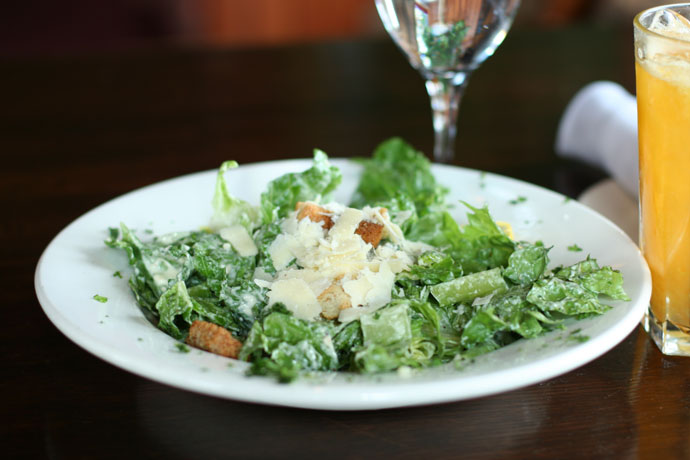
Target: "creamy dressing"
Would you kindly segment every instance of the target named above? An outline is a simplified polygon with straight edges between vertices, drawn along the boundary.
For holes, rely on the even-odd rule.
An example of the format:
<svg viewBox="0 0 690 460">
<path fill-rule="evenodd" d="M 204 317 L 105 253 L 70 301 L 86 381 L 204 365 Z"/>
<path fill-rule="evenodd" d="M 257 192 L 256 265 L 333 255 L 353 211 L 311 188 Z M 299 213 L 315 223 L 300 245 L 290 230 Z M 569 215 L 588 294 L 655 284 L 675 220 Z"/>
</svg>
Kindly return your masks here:
<svg viewBox="0 0 690 460">
<path fill-rule="evenodd" d="M 162 292 L 168 289 L 169 280 L 176 279 L 181 271 L 181 267 L 183 266 L 184 260 L 177 260 L 175 265 L 163 258 L 156 258 L 154 259 L 145 259 L 146 266 L 150 273 L 157 288 Z"/>
</svg>

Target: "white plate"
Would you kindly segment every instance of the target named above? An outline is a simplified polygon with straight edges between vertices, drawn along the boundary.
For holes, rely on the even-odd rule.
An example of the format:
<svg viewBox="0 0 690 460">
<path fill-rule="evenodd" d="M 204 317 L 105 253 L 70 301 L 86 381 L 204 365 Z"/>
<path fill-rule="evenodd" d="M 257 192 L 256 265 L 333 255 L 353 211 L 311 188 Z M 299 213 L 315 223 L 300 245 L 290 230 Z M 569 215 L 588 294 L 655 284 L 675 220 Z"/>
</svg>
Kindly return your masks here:
<svg viewBox="0 0 690 460">
<path fill-rule="evenodd" d="M 189 175 L 148 186 L 108 202 L 83 215 L 58 234 L 43 253 L 36 270 L 35 285 L 38 298 L 49 319 L 71 340 L 103 360 L 146 378 L 187 390 L 237 400 L 314 409 L 353 410 L 386 408 L 461 400 L 507 391 L 555 377 L 595 359 L 617 345 L 638 325 L 652 292 L 649 271 L 635 244 L 614 224 L 579 203 L 551 191 L 505 177 L 450 166 L 434 165 L 432 169 L 439 182 L 451 188 L 450 200 L 463 200 L 475 205 L 488 204 L 495 220 L 511 222 L 517 239 L 538 240 L 555 247 L 550 251 L 552 266 L 573 263 L 589 254 L 622 271 L 631 302 L 612 302 L 614 308 L 602 316 L 568 324 L 567 328 L 532 340 L 522 340 L 480 358 L 458 370 L 452 365 L 399 375 L 395 373 L 377 376 L 328 375 L 298 380 L 290 384 L 280 384 L 268 378 L 244 376 L 247 364 L 196 350 L 184 354 L 176 346 L 177 342 L 148 323 L 136 304 L 126 282 L 129 272 L 123 252 L 105 247 L 107 228 L 123 222 L 139 231 L 150 230 L 157 234 L 172 231 L 197 229 L 209 222 L 216 171 L 210 171 Z M 304 170 L 311 165 L 310 159 L 250 164 L 227 174 L 232 194 L 257 204 L 266 182 L 286 172 Z M 332 160 L 343 171 L 344 181 L 334 198 L 347 203 L 357 183 L 360 167 L 346 160 Z M 462 205 L 453 209 L 459 222 L 466 222 Z M 566 249 L 575 243 L 584 251 L 575 253 Z M 92 298 L 97 294 L 109 298 L 102 304 Z M 121 270 L 124 280 L 112 275 Z M 586 335 L 587 341 L 576 340 Z"/>
</svg>

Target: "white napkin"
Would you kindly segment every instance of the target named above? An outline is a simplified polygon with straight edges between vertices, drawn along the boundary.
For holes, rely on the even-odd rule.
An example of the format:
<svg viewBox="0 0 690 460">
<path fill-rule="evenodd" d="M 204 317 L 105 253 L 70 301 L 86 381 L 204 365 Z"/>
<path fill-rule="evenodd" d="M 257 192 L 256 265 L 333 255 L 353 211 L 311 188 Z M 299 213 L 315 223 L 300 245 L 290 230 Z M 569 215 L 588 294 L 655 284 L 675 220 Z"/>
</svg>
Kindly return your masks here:
<svg viewBox="0 0 690 460">
<path fill-rule="evenodd" d="M 587 85 L 578 92 L 568 105 L 561 119 L 556 138 L 555 151 L 561 156 L 579 159 L 591 165 L 604 169 L 631 196 L 637 198 L 638 190 L 638 165 L 637 116 L 636 99 L 617 83 L 606 81 L 599 81 Z"/>
</svg>

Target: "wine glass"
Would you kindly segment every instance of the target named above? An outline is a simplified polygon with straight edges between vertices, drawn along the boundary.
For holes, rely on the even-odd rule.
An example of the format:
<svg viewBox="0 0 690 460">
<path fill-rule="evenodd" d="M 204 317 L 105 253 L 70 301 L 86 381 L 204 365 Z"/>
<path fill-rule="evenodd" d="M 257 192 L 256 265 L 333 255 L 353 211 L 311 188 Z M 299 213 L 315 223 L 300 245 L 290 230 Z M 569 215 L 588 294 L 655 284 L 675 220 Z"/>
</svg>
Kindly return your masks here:
<svg viewBox="0 0 690 460">
<path fill-rule="evenodd" d="M 389 34 L 406 55 L 412 66 L 418 70 L 426 80 L 426 88 L 431 100 L 435 136 L 434 147 L 434 161 L 448 163 L 453 162 L 458 107 L 471 72 L 490 56 L 503 41 L 517 11 L 519 0 L 375 0 L 377 10 L 385 28 Z"/>
</svg>

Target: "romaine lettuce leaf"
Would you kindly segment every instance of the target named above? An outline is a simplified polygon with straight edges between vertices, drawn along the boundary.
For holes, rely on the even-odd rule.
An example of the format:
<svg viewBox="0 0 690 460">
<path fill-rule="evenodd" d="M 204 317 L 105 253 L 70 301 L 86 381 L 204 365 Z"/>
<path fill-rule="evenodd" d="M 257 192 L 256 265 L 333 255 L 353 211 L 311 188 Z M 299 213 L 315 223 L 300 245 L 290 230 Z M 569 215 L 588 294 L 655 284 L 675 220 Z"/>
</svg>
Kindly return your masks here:
<svg viewBox="0 0 690 460">
<path fill-rule="evenodd" d="M 156 305 L 156 309 L 159 314 L 159 318 L 158 327 L 175 338 L 182 339 L 185 337 L 185 328 L 193 322 L 194 305 L 184 283 L 180 280 L 164 293 L 161 296 Z"/>
<path fill-rule="evenodd" d="M 464 273 L 472 273 L 506 265 L 510 255 L 514 251 L 515 243 L 502 232 L 492 219 L 487 208 L 477 208 L 467 205 L 471 211 L 467 214 L 468 223 L 461 227 L 447 211 L 437 211 L 425 215 L 409 226 L 406 236 L 409 240 L 423 242 L 434 246 L 451 255 L 455 263 L 459 265 Z"/>
<path fill-rule="evenodd" d="M 360 320 L 365 344 L 354 353 L 353 367 L 361 372 L 368 373 L 386 372 L 403 367 L 421 367 L 429 365 L 433 359 L 439 347 L 439 319 L 429 304 L 419 302 L 412 310 L 409 303 L 405 301 L 400 301 L 369 315 L 362 316 Z M 423 311 L 426 307 L 431 310 Z"/>
<path fill-rule="evenodd" d="M 137 303 L 151 313 L 155 313 L 155 305 L 160 295 L 151 276 L 146 267 L 141 255 L 143 246 L 141 242 L 129 229 L 125 224 L 121 224 L 119 230 L 116 228 L 110 228 L 110 236 L 104 243 L 111 248 L 124 250 L 127 255 L 129 265 L 132 266 L 133 272 L 128 281 L 131 290 L 135 296 Z M 120 230 L 123 234 L 120 240 Z"/>
<path fill-rule="evenodd" d="M 435 178 L 431 172 L 429 160 L 422 154 L 400 138 L 392 138 L 381 143 L 374 151 L 371 159 L 360 160 L 364 167 L 359 183 L 349 206 L 360 208 L 366 205 L 382 205 L 401 196 L 407 197 L 414 204 L 417 215 L 422 216 L 440 207 L 444 207 L 445 199 L 448 190 L 437 183 Z"/>
<path fill-rule="evenodd" d="M 468 222 L 465 226 L 461 227 L 461 233 L 463 238 L 470 239 L 475 239 L 484 236 L 490 237 L 491 236 L 505 236 L 504 232 L 503 232 L 493 219 L 490 214 L 487 206 L 480 208 L 475 207 L 465 202 L 462 202 L 471 212 L 467 214 L 467 218 Z"/>
<path fill-rule="evenodd" d="M 432 358 L 436 347 L 421 336 L 413 337 L 413 328 L 410 315 L 410 309 L 407 302 L 400 302 L 370 314 L 363 315 L 360 319 L 364 345 L 355 352 L 353 364 L 356 368 L 365 373 L 374 373 L 390 371 L 405 366 L 421 366 Z"/>
<path fill-rule="evenodd" d="M 421 282 L 426 285 L 433 285 L 454 279 L 462 275 L 462 267 L 454 262 L 451 256 L 440 251 L 428 251 L 419 257 L 416 264 L 410 267 L 409 272 L 402 272 L 402 275 Z"/>
<path fill-rule="evenodd" d="M 408 240 L 423 242 L 444 250 L 458 246 L 462 238 L 462 233 L 459 225 L 447 211 L 437 211 L 432 213 L 428 213 L 418 219 L 409 226 L 405 235 Z"/>
<path fill-rule="evenodd" d="M 300 173 L 288 173 L 270 182 L 261 196 L 261 211 L 264 224 L 268 224 L 279 218 L 286 217 L 289 212 L 295 209 L 296 202 L 305 201 L 325 202 L 329 200 L 331 194 L 340 183 L 342 179 L 342 175 L 337 167 L 331 166 L 325 153 L 317 149 L 314 153 L 314 162 L 312 167 Z"/>
<path fill-rule="evenodd" d="M 257 259 L 256 265 L 267 274 L 273 276 L 276 274 L 276 270 L 273 264 L 272 259 L 269 253 L 269 249 L 271 245 L 276 238 L 282 231 L 281 226 L 276 222 L 271 222 L 271 223 L 263 225 L 256 231 L 253 237 L 259 252 Z"/>
<path fill-rule="evenodd" d="M 240 354 L 240 359 L 253 361 L 249 373 L 256 375 L 272 375 L 285 382 L 293 380 L 302 371 L 332 371 L 338 369 L 339 365 L 338 356 L 334 346 L 332 336 L 333 328 L 323 323 L 300 320 L 288 313 L 273 311 L 261 321 L 255 322 L 243 347 Z"/>
<path fill-rule="evenodd" d="M 361 326 L 359 321 L 355 320 L 346 324 L 337 332 L 333 338 L 333 345 L 337 353 L 341 369 L 351 369 L 353 358 L 356 351 L 362 347 L 363 341 Z"/>
<path fill-rule="evenodd" d="M 508 265 L 504 270 L 502 275 L 516 285 L 527 285 L 531 284 L 542 276 L 545 271 L 549 261 L 548 256 L 548 252 L 550 248 L 546 248 L 541 244 L 534 244 L 522 242 L 510 256 L 508 260 Z"/>
<path fill-rule="evenodd" d="M 527 295 L 527 300 L 536 305 L 542 310 L 548 312 L 556 312 L 571 316 L 583 317 L 593 314 L 601 314 L 611 308 L 598 300 L 598 295 L 574 282 L 566 281 L 556 277 L 548 279 L 542 279 L 535 282 Z"/>
<path fill-rule="evenodd" d="M 156 310 L 159 315 L 158 327 L 180 341 L 186 337 L 190 324 L 196 320 L 208 321 L 221 326 L 235 334 L 244 327 L 236 322 L 237 316 L 234 312 L 224 307 L 216 300 L 209 295 L 209 291 L 200 286 L 196 286 L 188 289 L 183 281 L 179 281 L 162 294 L 156 305 Z"/>
<path fill-rule="evenodd" d="M 504 293 L 495 295 L 485 304 L 474 306 L 474 312 L 463 329 L 461 342 L 465 347 L 471 348 L 486 342 L 495 341 L 494 335 L 499 332 L 504 333 L 500 338 L 505 341 L 508 337 L 505 333 L 513 333 L 526 338 L 536 337 L 545 331 L 561 325 L 561 320 L 553 320 L 540 311 L 537 306 L 527 301 L 528 287 L 517 286 Z"/>
<path fill-rule="evenodd" d="M 192 259 L 194 268 L 199 275 L 204 278 L 211 289 L 218 294 L 224 285 L 234 285 L 243 280 L 252 280 L 255 267 L 255 257 L 242 257 L 217 234 L 202 234 L 198 240 L 191 247 L 189 253 Z"/>
<path fill-rule="evenodd" d="M 141 242 L 126 226 L 122 224 L 122 238 L 118 240 L 114 232 L 106 243 L 112 247 L 124 249 L 134 270 L 129 283 L 138 303 L 152 313 L 157 320 L 160 328 L 177 338 L 184 338 L 191 322 L 197 319 L 210 321 L 228 329 L 237 337 L 245 337 L 251 325 L 252 309 L 256 306 L 263 306 L 266 301 L 265 289 L 256 286 L 252 279 L 255 265 L 255 257 L 241 257 L 219 235 L 205 232 L 174 233 L 165 235 L 146 243 Z"/>
<path fill-rule="evenodd" d="M 229 193 L 225 178 L 225 174 L 228 170 L 236 168 L 239 165 L 234 161 L 225 161 L 220 167 L 218 173 L 215 186 L 215 190 L 212 202 L 213 214 L 209 225 L 212 229 L 216 230 L 238 224 L 244 226 L 250 234 L 255 226 L 259 223 L 259 208 L 233 196 Z"/>
<path fill-rule="evenodd" d="M 189 275 L 191 268 L 191 259 L 188 253 L 187 242 L 195 236 L 191 233 L 177 233 L 158 238 L 148 243 L 144 243 L 124 224 L 120 224 L 121 238 L 117 240 L 119 232 L 111 231 L 111 238 L 105 242 L 109 247 L 123 249 L 127 254 L 129 263 L 134 270 L 129 282 L 140 304 L 152 311 L 158 298 L 172 283 Z"/>
<path fill-rule="evenodd" d="M 411 367 L 423 367 L 429 364 L 433 356 L 435 349 L 431 343 L 423 340 L 414 340 L 406 345 L 386 346 L 375 344 L 371 344 L 364 347 L 355 354 L 354 361 L 355 369 L 363 373 L 375 373 L 386 372 L 398 369 L 404 366 Z"/>
<path fill-rule="evenodd" d="M 360 320 L 364 343 L 365 345 L 374 344 L 385 346 L 401 344 L 408 344 L 412 337 L 410 319 L 408 313 L 408 306 L 405 302 L 400 304 L 376 311 L 376 312 L 362 316 Z"/>
<path fill-rule="evenodd" d="M 515 244 L 498 226 L 491 217 L 487 207 L 477 208 L 465 203 L 464 204 L 472 211 L 467 214 L 468 223 L 460 228 L 460 235 L 451 249 L 451 255 L 457 262 L 461 264 L 465 273 L 473 273 L 507 265 L 508 259 L 514 250 Z"/>
<path fill-rule="evenodd" d="M 554 275 L 559 278 L 577 283 L 594 293 L 606 295 L 615 300 L 630 300 L 623 288 L 623 279 L 620 272 L 609 267 L 600 267 L 595 259 L 588 257 L 587 259 L 577 263 L 568 267 L 561 267 L 554 270 Z"/>
</svg>

